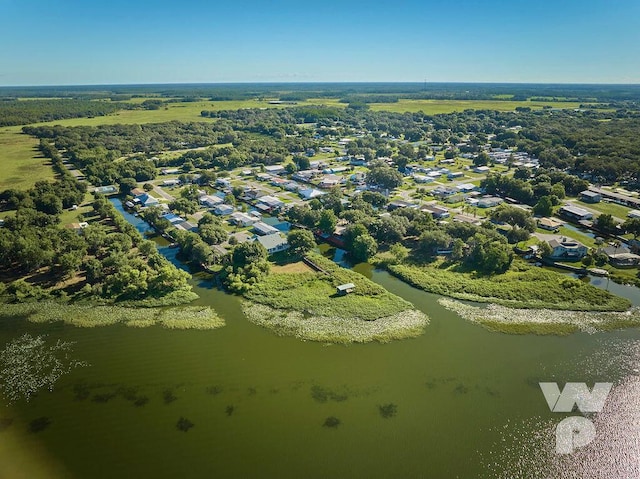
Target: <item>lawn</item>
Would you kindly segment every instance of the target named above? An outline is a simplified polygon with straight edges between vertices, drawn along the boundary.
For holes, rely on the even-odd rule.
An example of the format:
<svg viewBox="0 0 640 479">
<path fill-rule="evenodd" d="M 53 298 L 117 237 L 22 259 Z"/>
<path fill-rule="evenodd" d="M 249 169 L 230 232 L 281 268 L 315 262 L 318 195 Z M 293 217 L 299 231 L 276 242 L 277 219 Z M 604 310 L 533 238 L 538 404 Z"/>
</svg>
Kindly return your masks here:
<svg viewBox="0 0 640 479">
<path fill-rule="evenodd" d="M 55 176 L 49 164 L 47 159 L 43 158 L 37 150 L 38 141 L 32 137 L 22 134 L 19 129 L 11 127 L 0 129 L 0 163 L 1 167 L 0 182 L 0 190 L 11 188 L 20 189 L 31 188 L 36 181 L 51 179 Z"/>
<path fill-rule="evenodd" d="M 572 109 L 580 107 L 580 103 L 575 102 L 531 101 L 510 101 L 488 100 L 414 100 L 402 99 L 395 103 L 374 103 L 370 105 L 371 109 L 377 111 L 388 111 L 401 113 L 422 111 L 426 114 L 430 115 L 463 111 L 468 109 L 479 110 L 514 111 L 516 107 L 529 107 L 533 109 L 540 109 L 545 106 L 549 106 L 555 108 Z"/>
<path fill-rule="evenodd" d="M 602 201 L 598 203 L 588 203 L 577 201 L 574 203 L 578 206 L 593 210 L 605 214 L 609 214 L 620 219 L 625 220 L 629 211 L 632 209 L 615 203 Z"/>
</svg>

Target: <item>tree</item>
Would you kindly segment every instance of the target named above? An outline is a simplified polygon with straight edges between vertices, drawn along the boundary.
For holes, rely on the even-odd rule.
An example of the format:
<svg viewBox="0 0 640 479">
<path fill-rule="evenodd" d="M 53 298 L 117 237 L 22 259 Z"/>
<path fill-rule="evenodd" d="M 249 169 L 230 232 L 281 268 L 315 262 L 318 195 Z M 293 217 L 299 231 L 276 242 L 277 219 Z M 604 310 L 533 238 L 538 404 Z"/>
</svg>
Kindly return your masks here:
<svg viewBox="0 0 640 479">
<path fill-rule="evenodd" d="M 614 233 L 617 231 L 617 227 L 618 223 L 613 219 L 612 215 L 608 214 L 600 214 L 596 219 L 594 223 L 597 228 L 602 231 L 606 233 Z"/>
<path fill-rule="evenodd" d="M 633 234 L 634 238 L 640 237 L 640 218 L 628 218 L 623 224 L 623 228 L 626 233 Z"/>
<path fill-rule="evenodd" d="M 324 209 L 320 214 L 320 217 L 318 223 L 318 229 L 323 232 L 328 234 L 332 234 L 335 230 L 338 221 L 335 213 L 331 210 Z"/>
<path fill-rule="evenodd" d="M 470 261 L 473 267 L 480 272 L 487 274 L 495 274 L 504 273 L 509 267 L 513 259 L 513 253 L 510 249 L 509 246 L 498 240 L 488 240 L 477 234 L 475 240 L 475 244 L 470 257 Z"/>
<path fill-rule="evenodd" d="M 186 198 L 178 198 L 170 203 L 169 206 L 172 211 L 186 215 L 194 214 L 198 208 L 196 204 L 192 201 Z"/>
<path fill-rule="evenodd" d="M 396 264 L 402 264 L 408 257 L 410 250 L 406 247 L 399 243 L 395 243 L 390 247 L 389 252 L 393 257 Z"/>
<path fill-rule="evenodd" d="M 541 241 L 537 243 L 538 249 L 538 255 L 542 258 L 546 258 L 550 256 L 553 252 L 552 248 L 551 247 L 548 242 L 542 241 Z"/>
<path fill-rule="evenodd" d="M 305 254 L 317 246 L 313 234 L 309 231 L 305 229 L 293 229 L 288 233 L 287 238 L 290 250 L 295 254 L 301 256 Z"/>
<path fill-rule="evenodd" d="M 542 196 L 533 208 L 533 214 L 540 216 L 551 216 L 553 209 L 553 204 L 551 198 L 548 196 Z"/>
<path fill-rule="evenodd" d="M 268 254 L 267 250 L 257 241 L 252 242 L 247 242 L 239 244 L 233 250 L 231 258 L 234 267 L 243 267 L 251 263 L 256 263 L 267 260 Z"/>
<path fill-rule="evenodd" d="M 144 191 L 149 192 L 153 190 L 154 188 L 153 184 L 149 183 L 144 183 L 143 187 Z"/>
<path fill-rule="evenodd" d="M 365 262 L 377 253 L 378 245 L 374 238 L 368 234 L 364 234 L 355 238 L 350 252 L 353 260 L 357 262 Z"/>
<path fill-rule="evenodd" d="M 446 248 L 451 244 L 452 238 L 442 230 L 437 229 L 435 230 L 425 231 L 420 237 L 417 248 L 419 253 L 423 255 L 424 257 L 429 258 L 436 256 L 438 248 Z"/>
<path fill-rule="evenodd" d="M 190 257 L 191 257 L 191 260 L 197 264 L 207 265 L 212 263 L 214 255 L 212 250 L 207 244 L 202 241 L 198 241 L 193 244 Z"/>
<path fill-rule="evenodd" d="M 473 160 L 473 164 L 476 166 L 484 166 L 488 165 L 490 161 L 490 157 L 489 156 L 485 151 L 481 151 Z"/>
<path fill-rule="evenodd" d="M 393 189 L 399 187 L 403 182 L 403 175 L 398 171 L 388 166 L 384 163 L 381 162 L 370 166 L 370 170 L 365 180 L 369 183 L 374 184 L 386 189 Z"/>
<path fill-rule="evenodd" d="M 134 188 L 136 188 L 137 184 L 136 180 L 133 178 L 127 177 L 129 178 L 121 178 L 118 182 L 120 192 L 125 195 L 129 195 Z"/>
<path fill-rule="evenodd" d="M 210 245 L 215 245 L 223 243 L 227 239 L 228 235 L 226 230 L 221 226 L 216 224 L 208 223 L 200 226 L 198 232 L 203 240 Z"/>
</svg>

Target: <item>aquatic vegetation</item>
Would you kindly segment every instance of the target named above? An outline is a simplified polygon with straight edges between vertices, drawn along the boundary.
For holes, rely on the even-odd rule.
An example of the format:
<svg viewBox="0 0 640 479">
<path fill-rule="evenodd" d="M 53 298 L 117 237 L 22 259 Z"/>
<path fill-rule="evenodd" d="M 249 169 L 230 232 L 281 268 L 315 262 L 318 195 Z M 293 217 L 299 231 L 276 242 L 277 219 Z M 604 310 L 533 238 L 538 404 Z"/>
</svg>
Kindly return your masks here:
<svg viewBox="0 0 640 479">
<path fill-rule="evenodd" d="M 429 292 L 463 300 L 498 304 L 515 308 L 593 311 L 625 311 L 631 306 L 629 301 L 588 284 L 567 277 L 561 273 L 531 266 L 521 261 L 514 262 L 510 270 L 503 274 L 491 276 L 477 276 L 471 273 L 430 266 L 386 265 L 390 273 L 415 287 Z"/>
<path fill-rule="evenodd" d="M 485 307 L 471 305 L 445 298 L 441 298 L 437 301 L 446 308 L 456 312 L 464 319 L 482 325 L 488 329 L 495 331 L 516 334 L 555 334 L 562 335 L 580 331 L 591 333 L 607 330 L 640 326 L 640 308 L 634 308 L 625 312 L 598 312 L 576 311 L 541 309 L 518 309 L 492 304 Z"/>
<path fill-rule="evenodd" d="M 249 387 L 247 390 L 248 397 L 249 396 L 255 396 L 257 393 L 257 389 L 253 387 Z"/>
<path fill-rule="evenodd" d="M 128 326 L 141 328 L 159 325 L 169 329 L 197 329 L 201 330 L 221 328 L 225 325 L 224 319 L 220 318 L 214 310 L 209 307 L 195 306 L 184 306 L 165 308 L 141 308 L 110 305 L 66 304 L 49 301 L 47 302 L 11 304 L 2 304 L 2 316 L 10 317 L 15 316 L 24 317 L 31 322 L 40 323 L 56 322 L 60 321 L 78 327 L 94 327 L 121 324 Z"/>
<path fill-rule="evenodd" d="M 220 394 L 223 390 L 221 387 L 216 385 L 217 386 L 210 386 L 205 389 L 206 393 L 214 396 Z"/>
<path fill-rule="evenodd" d="M 92 397 L 92 401 L 98 403 L 107 403 L 118 395 L 114 392 L 105 392 L 107 393 L 103 393 L 97 394 Z"/>
<path fill-rule="evenodd" d="M 236 408 L 232 405 L 229 405 L 225 408 L 225 412 L 228 417 L 232 415 L 234 413 L 235 409 Z"/>
<path fill-rule="evenodd" d="M 333 416 L 331 416 L 326 418 L 323 424 L 323 427 L 333 428 L 337 428 L 341 423 L 340 419 L 337 418 Z"/>
<path fill-rule="evenodd" d="M 47 417 L 40 417 L 33 420 L 29 423 L 28 428 L 29 432 L 33 433 L 37 433 L 42 431 L 49 427 L 52 421 Z"/>
<path fill-rule="evenodd" d="M 389 418 L 394 417 L 397 413 L 397 405 L 393 403 L 386 403 L 388 404 L 380 405 L 378 406 L 380 415 L 384 418 Z"/>
<path fill-rule="evenodd" d="M 77 401 L 83 401 L 89 398 L 90 394 L 90 389 L 88 385 L 84 383 L 78 383 L 73 386 L 74 399 Z"/>
<path fill-rule="evenodd" d="M 468 393 L 469 390 L 468 389 L 464 384 L 460 383 L 455 388 L 453 392 L 456 394 L 464 394 Z"/>
<path fill-rule="evenodd" d="M 190 429 L 194 427 L 194 423 L 187 419 L 188 418 L 180 417 L 176 425 L 177 429 L 183 432 L 188 432 Z"/>
<path fill-rule="evenodd" d="M 369 321 L 339 317 L 327 317 L 305 316 L 302 312 L 278 309 L 256 303 L 245 301 L 243 305 L 243 311 L 249 321 L 272 330 L 280 335 L 294 336 L 300 339 L 339 344 L 362 343 L 376 341 L 384 343 L 394 340 L 416 337 L 422 334 L 428 322 L 427 316 L 416 310 L 406 310 L 392 316 Z"/>
<path fill-rule="evenodd" d="M 15 420 L 12 418 L 6 417 L 8 418 L 0 418 L 0 432 L 5 430 L 11 426 Z"/>
<path fill-rule="evenodd" d="M 426 315 L 413 309 L 411 304 L 358 273 L 341 267 L 319 255 L 312 255 L 312 260 L 326 272 L 284 273 L 271 273 L 263 278 L 243 295 L 248 299 L 243 304 L 243 311 L 250 321 L 273 330 L 278 334 L 295 336 L 301 339 L 333 343 L 369 342 L 374 341 L 387 342 L 392 340 L 420 336 L 428 322 Z M 353 293 L 342 296 L 336 295 L 336 286 L 346 283 L 354 283 L 356 287 Z"/>
<path fill-rule="evenodd" d="M 70 358 L 72 343 L 59 341 L 52 345 L 46 344 L 44 335 L 34 337 L 28 334 L 24 335 L 10 342 L 0 353 L 0 390 L 9 402 L 24 399 L 28 400 L 39 391 L 43 389 L 53 391 L 55 383 L 64 375 L 68 373 L 74 368 L 86 366 L 89 364 Z"/>
<path fill-rule="evenodd" d="M 328 388 L 323 387 L 318 385 L 313 385 L 311 388 L 311 395 L 314 400 L 321 403 L 325 403 L 329 400 L 340 402 L 347 400 L 348 398 L 347 394 L 343 393 L 339 393 Z"/>
<path fill-rule="evenodd" d="M 168 389 L 165 389 L 162 393 L 163 400 L 164 404 L 169 404 L 177 400 L 177 396 L 174 395 L 172 390 Z"/>
<path fill-rule="evenodd" d="M 133 404 L 137 407 L 141 407 L 145 405 L 149 402 L 149 398 L 146 396 L 138 396 L 133 402 Z"/>
</svg>

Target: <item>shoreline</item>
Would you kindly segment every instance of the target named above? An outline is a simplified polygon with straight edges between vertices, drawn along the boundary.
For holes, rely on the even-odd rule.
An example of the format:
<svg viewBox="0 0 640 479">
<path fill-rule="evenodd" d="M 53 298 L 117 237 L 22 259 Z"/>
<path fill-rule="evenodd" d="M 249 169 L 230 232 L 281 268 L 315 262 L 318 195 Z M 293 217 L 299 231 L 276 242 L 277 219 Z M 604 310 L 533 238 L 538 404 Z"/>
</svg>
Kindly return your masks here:
<svg viewBox="0 0 640 479">
<path fill-rule="evenodd" d="M 48 301 L 44 302 L 3 304 L 0 319 L 19 317 L 33 323 L 49 323 L 60 322 L 77 327 L 91 328 L 120 324 L 130 327 L 143 328 L 157 325 L 167 329 L 180 329 L 211 330 L 225 326 L 225 321 L 210 306 L 180 306 L 160 308 L 156 307 L 140 307 L 105 305 L 79 304 L 66 304 Z"/>
<path fill-rule="evenodd" d="M 300 311 L 279 309 L 246 300 L 242 304 L 243 313 L 249 322 L 266 328 L 274 332 L 279 336 L 291 336 L 298 339 L 335 344 L 367 343 L 376 341 L 382 343 L 387 343 L 394 340 L 413 338 L 420 336 L 429 322 L 428 317 L 423 313 L 415 309 L 408 309 L 391 316 L 382 317 L 374 320 L 320 316 L 308 316 Z"/>
<path fill-rule="evenodd" d="M 624 312 L 557 310 L 545 308 L 535 309 L 512 308 L 493 303 L 483 306 L 472 305 L 448 298 L 438 298 L 438 303 L 447 309 L 456 313 L 466 320 L 480 325 L 491 331 L 513 334 L 566 335 L 578 332 L 585 332 L 591 334 L 604 331 L 640 326 L 640 308 L 632 308 Z"/>
</svg>

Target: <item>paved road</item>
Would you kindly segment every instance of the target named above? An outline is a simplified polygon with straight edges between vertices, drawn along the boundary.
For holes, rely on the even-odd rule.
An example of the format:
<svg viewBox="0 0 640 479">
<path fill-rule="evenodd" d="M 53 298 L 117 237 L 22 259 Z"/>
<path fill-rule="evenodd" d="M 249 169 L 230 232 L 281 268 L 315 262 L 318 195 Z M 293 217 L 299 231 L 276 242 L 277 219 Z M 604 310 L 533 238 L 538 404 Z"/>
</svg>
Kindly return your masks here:
<svg viewBox="0 0 640 479">
<path fill-rule="evenodd" d="M 176 198 L 175 197 L 166 192 L 161 188 L 157 186 L 154 186 L 154 190 L 153 191 L 166 200 L 170 202 L 174 200 Z"/>
</svg>

